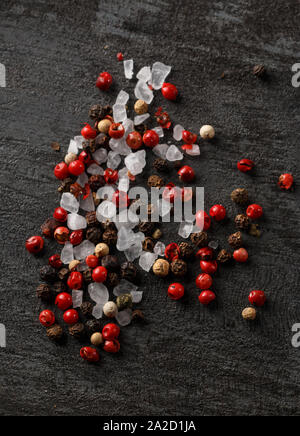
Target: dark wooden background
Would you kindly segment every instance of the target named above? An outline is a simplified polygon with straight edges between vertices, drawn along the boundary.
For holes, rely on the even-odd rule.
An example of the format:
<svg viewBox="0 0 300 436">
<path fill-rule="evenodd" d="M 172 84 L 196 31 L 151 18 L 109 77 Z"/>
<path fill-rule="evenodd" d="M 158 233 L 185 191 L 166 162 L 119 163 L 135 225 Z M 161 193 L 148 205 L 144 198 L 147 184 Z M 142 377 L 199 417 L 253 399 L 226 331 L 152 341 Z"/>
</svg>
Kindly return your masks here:
<svg viewBox="0 0 300 436">
<path fill-rule="evenodd" d="M 0 5 L 0 60 L 7 68 L 7 88 L 0 88 L 1 207 L 0 212 L 1 245 L 0 320 L 7 327 L 7 349 L 0 349 L 0 414 L 84 415 L 209 415 L 300 414 L 300 351 L 291 347 L 292 325 L 300 321 L 299 252 L 299 191 L 284 194 L 276 188 L 276 181 L 281 172 L 292 171 L 299 182 L 299 90 L 291 86 L 291 66 L 299 60 L 299 1 L 255 0 L 214 1 L 208 0 L 89 0 L 1 0 Z M 217 140 L 211 144 L 201 144 L 202 156 L 195 161 L 187 159 L 197 170 L 197 184 L 206 188 L 206 206 L 221 202 L 226 205 L 232 219 L 239 210 L 230 203 L 230 193 L 235 187 L 247 186 L 253 199 L 265 207 L 262 239 L 248 238 L 247 244 L 251 257 L 250 264 L 222 270 L 214 281 L 219 304 L 213 310 L 199 307 L 194 282 L 198 267 L 191 271 L 186 301 L 176 304 L 166 298 L 166 283 L 148 274 L 143 281 L 144 298 L 142 306 L 148 322 L 143 326 L 132 325 L 122 332 L 122 353 L 117 356 L 103 356 L 100 366 L 88 366 L 78 357 L 79 345 L 71 339 L 62 347 L 48 341 L 38 321 L 38 314 L 42 307 L 34 295 L 38 279 L 37 266 L 43 262 L 30 257 L 24 250 L 25 238 L 36 232 L 58 203 L 57 184 L 52 174 L 55 163 L 62 157 L 70 138 L 80 132 L 80 123 L 87 121 L 88 107 L 94 103 L 112 103 L 120 89 L 133 90 L 134 84 L 125 80 L 121 63 L 115 61 L 118 50 L 135 60 L 136 70 L 159 59 L 173 66 L 171 80 L 180 87 L 181 98 L 178 104 L 169 103 L 157 97 L 153 109 L 163 102 L 174 121 L 196 131 L 205 123 L 212 123 L 217 129 Z M 250 325 L 241 320 L 241 310 L 246 306 L 249 290 L 263 288 L 268 296 L 268 305 L 260 310 L 257 322 Z M 116 85 L 108 95 L 99 94 L 94 85 L 97 74 L 104 70 L 112 72 Z M 236 163 L 242 156 L 256 160 L 257 168 L 253 177 L 236 172 Z M 256 80 L 249 71 L 257 63 L 265 64 L 269 73 L 268 81 Z M 214 226 L 214 237 L 223 241 L 234 228 L 232 221 L 224 226 Z M 173 239 L 177 228 L 170 226 L 165 233 L 165 242 Z M 56 140 L 64 146 L 60 156 L 49 146 Z M 223 71 L 227 71 L 224 80 L 219 79 Z M 171 178 L 176 181 L 175 170 Z"/>
</svg>

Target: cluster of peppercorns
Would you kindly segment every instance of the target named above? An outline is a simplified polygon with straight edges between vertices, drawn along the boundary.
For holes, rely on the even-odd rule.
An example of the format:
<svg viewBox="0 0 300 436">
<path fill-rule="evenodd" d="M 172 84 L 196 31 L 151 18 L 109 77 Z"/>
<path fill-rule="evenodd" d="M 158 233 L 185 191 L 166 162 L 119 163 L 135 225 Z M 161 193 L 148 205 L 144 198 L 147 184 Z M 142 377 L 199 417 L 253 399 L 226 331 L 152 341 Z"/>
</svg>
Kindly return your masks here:
<svg viewBox="0 0 300 436">
<path fill-rule="evenodd" d="M 40 228 L 44 237 L 56 240 L 59 245 L 64 246 L 68 243 L 77 248 L 85 240 L 95 244 L 95 250 L 84 259 L 84 270 L 79 260 L 72 260 L 66 265 L 59 254 L 53 254 L 46 265 L 41 268 L 40 275 L 43 282 L 37 289 L 37 296 L 47 304 L 54 302 L 56 307 L 63 312 L 63 321 L 68 327 L 70 335 L 79 339 L 89 336 L 91 345 L 97 347 L 102 346 L 106 352 L 115 353 L 120 350 L 119 336 L 120 328 L 114 323 L 101 322 L 93 317 L 93 304 L 89 301 L 83 301 L 80 305 L 75 307 L 71 292 L 76 291 L 85 292 L 90 283 L 100 284 L 104 283 L 110 288 L 116 287 L 122 278 L 134 283 L 137 277 L 137 269 L 132 262 L 119 263 L 119 259 L 114 253 L 118 238 L 118 232 L 115 224 L 111 221 L 99 222 L 96 212 L 90 211 L 85 215 L 86 225 L 76 230 L 71 230 L 68 221 L 69 211 L 59 206 Z M 246 213 L 237 215 L 235 221 L 238 231 L 228 237 L 228 243 L 234 250 L 233 254 L 223 248 L 217 255 L 209 245 L 208 231 L 212 224 L 212 219 L 218 222 L 223 221 L 228 215 L 223 205 L 214 205 L 210 210 L 209 215 L 204 211 L 197 211 L 196 221 L 199 231 L 190 235 L 191 242 L 171 243 L 165 248 L 164 257 L 155 261 L 152 268 L 154 274 L 160 277 L 166 277 L 171 273 L 177 280 L 188 274 L 188 262 L 195 258 L 200 260 L 201 273 L 196 280 L 196 287 L 200 289 L 199 302 L 206 306 L 216 299 L 215 293 L 211 290 L 213 283 L 212 275 L 217 272 L 219 264 L 226 264 L 233 258 L 236 262 L 243 263 L 248 260 L 248 252 L 243 246 L 242 230 L 254 235 L 259 235 L 258 226 L 252 223 L 263 215 L 263 208 L 255 203 L 250 205 L 247 190 L 238 187 L 231 195 L 232 200 L 239 205 L 247 207 Z M 107 185 L 114 185 L 120 177 L 117 170 L 108 167 L 101 173 L 89 175 L 87 183 L 79 183 L 80 176 L 86 175 L 86 170 L 95 163 L 93 154 L 100 149 L 108 151 L 111 140 L 121 140 L 125 134 L 125 128 L 121 122 L 115 123 L 113 116 L 113 109 L 109 106 L 93 105 L 88 113 L 94 125 L 86 124 L 81 131 L 83 139 L 81 152 L 68 152 L 63 161 L 55 166 L 54 175 L 62 182 L 58 190 L 61 194 L 70 193 L 76 200 L 85 200 L 91 196 L 96 208 L 102 200 L 97 197 L 97 191 Z M 144 146 L 153 150 L 158 144 L 160 139 L 156 130 L 148 130 L 146 124 L 141 124 L 126 136 L 126 144 L 133 152 Z M 173 182 L 166 183 L 160 176 L 152 175 L 148 180 L 148 187 L 164 187 L 163 199 L 173 204 L 178 197 L 187 202 L 192 198 L 192 191 L 187 188 L 178 188 Z M 115 301 L 108 301 L 103 306 L 103 313 L 106 318 L 111 319 L 116 317 L 119 311 L 133 307 L 133 295 L 124 293 L 117 297 Z M 57 321 L 57 317 L 51 309 L 45 309 L 40 313 L 39 322 L 47 328 L 48 337 L 58 341 L 63 336 L 63 329 Z M 144 252 L 154 252 L 155 241 L 163 235 L 150 220 L 139 224 L 139 231 L 146 235 L 143 245 Z M 119 211 L 130 206 L 130 200 L 126 192 L 116 190 L 112 196 L 112 201 Z M 26 249 L 33 254 L 38 254 L 44 249 L 44 239 L 40 236 L 33 236 L 26 241 Z M 192 167 L 185 165 L 177 167 L 180 182 L 189 183 L 195 181 L 195 172 Z M 198 135 L 183 129 L 181 138 L 184 143 L 181 148 L 187 152 L 195 147 Z M 184 286 L 177 282 L 168 286 L 168 296 L 175 301 L 184 297 Z M 178 95 L 178 90 L 172 83 L 164 83 L 161 89 L 162 95 L 168 100 L 175 101 Z M 98 349 L 88 346 L 81 349 L 80 354 L 83 359 L 90 362 L 99 361 Z M 164 129 L 169 129 L 172 124 L 168 113 L 159 108 L 155 115 L 158 125 Z M 111 87 L 113 80 L 109 73 L 105 72 L 99 75 L 96 85 L 101 91 L 106 91 Z M 249 297 L 250 303 L 260 307 L 265 303 L 266 297 L 263 291 L 252 291 Z M 278 183 L 281 189 L 291 190 L 294 181 L 292 174 L 283 174 Z M 147 114 L 149 107 L 144 100 L 138 99 L 133 107 L 138 117 Z M 212 126 L 206 125 L 200 129 L 200 136 L 205 140 L 212 140 L 216 133 Z M 168 173 L 170 169 L 167 160 L 159 158 L 154 161 L 154 168 L 159 172 Z M 245 173 L 253 170 L 254 162 L 248 159 L 242 159 L 238 164 L 238 169 Z M 244 319 L 255 319 L 256 309 L 248 308 L 243 311 Z M 143 319 L 143 314 L 139 309 L 132 313 L 132 319 Z M 135 177 L 128 170 L 127 175 L 130 181 L 134 181 Z M 119 61 L 123 61 L 123 56 L 121 52 L 117 56 Z M 150 218 L 153 205 L 149 205 Z"/>
</svg>

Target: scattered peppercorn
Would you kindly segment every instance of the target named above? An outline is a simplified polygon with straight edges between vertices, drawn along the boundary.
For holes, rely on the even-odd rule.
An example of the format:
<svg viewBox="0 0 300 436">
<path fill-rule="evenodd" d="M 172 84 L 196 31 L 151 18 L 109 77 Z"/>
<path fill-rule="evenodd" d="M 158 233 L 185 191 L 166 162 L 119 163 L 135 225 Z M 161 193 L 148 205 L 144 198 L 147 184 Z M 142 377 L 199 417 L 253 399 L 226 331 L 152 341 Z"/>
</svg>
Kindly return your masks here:
<svg viewBox="0 0 300 436">
<path fill-rule="evenodd" d="M 257 224 L 251 224 L 250 228 L 249 233 L 251 236 L 259 237 L 261 236 L 261 232 L 259 228 L 259 225 Z"/>
<path fill-rule="evenodd" d="M 149 221 L 142 221 L 139 225 L 139 231 L 144 233 L 145 235 L 149 236 L 153 233 L 154 227 L 154 223 L 153 223 Z"/>
<path fill-rule="evenodd" d="M 105 255 L 101 260 L 101 265 L 107 269 L 109 271 L 118 271 L 120 268 L 120 264 L 118 259 L 117 256 L 113 255 Z"/>
<path fill-rule="evenodd" d="M 197 233 L 192 233 L 190 236 L 191 242 L 198 247 L 203 247 L 207 246 L 208 242 L 208 236 L 206 232 L 201 232 Z"/>
<path fill-rule="evenodd" d="M 193 258 L 195 254 L 194 246 L 186 242 L 181 242 L 179 245 L 180 255 L 182 258 L 187 260 Z"/>
<path fill-rule="evenodd" d="M 85 333 L 85 329 L 84 324 L 80 323 L 77 323 L 69 327 L 69 334 L 75 338 L 77 339 L 81 339 L 83 338 Z"/>
<path fill-rule="evenodd" d="M 66 291 L 67 289 L 67 288 L 66 284 L 62 281 L 56 281 L 51 287 L 52 290 L 55 295 L 59 294 Z"/>
<path fill-rule="evenodd" d="M 61 268 L 63 269 L 59 270 L 58 274 L 58 278 L 62 281 L 66 281 L 69 275 L 69 270 L 66 268 Z"/>
<path fill-rule="evenodd" d="M 93 306 L 93 304 L 87 301 L 86 301 L 81 304 L 80 309 L 83 316 L 88 317 L 88 318 L 92 316 Z"/>
<path fill-rule="evenodd" d="M 241 232 L 237 232 L 229 236 L 228 241 L 229 245 L 233 247 L 234 248 L 238 248 L 242 247 L 243 243 L 242 236 Z"/>
<path fill-rule="evenodd" d="M 168 173 L 170 170 L 170 168 L 167 161 L 161 158 L 156 158 L 153 164 L 153 167 L 159 172 Z"/>
<path fill-rule="evenodd" d="M 146 237 L 144 241 L 143 242 L 143 250 L 149 252 L 153 252 L 155 244 L 155 241 L 150 237 Z"/>
<path fill-rule="evenodd" d="M 163 234 L 161 230 L 160 229 L 156 229 L 153 234 L 153 236 L 152 234 L 153 239 L 157 240 L 161 238 Z"/>
<path fill-rule="evenodd" d="M 224 249 L 220 251 L 217 257 L 217 261 L 221 263 L 222 264 L 228 263 L 230 260 L 231 262 L 232 256 L 228 251 Z"/>
<path fill-rule="evenodd" d="M 47 302 L 51 300 L 52 296 L 52 294 L 50 286 L 47 284 L 41 284 L 37 287 L 36 294 L 37 292 L 37 297 L 42 299 L 42 300 Z"/>
<path fill-rule="evenodd" d="M 47 282 L 50 283 L 54 283 L 57 279 L 57 272 L 54 268 L 49 265 L 44 265 L 46 266 L 41 267 L 40 272 L 40 276 L 42 280 Z"/>
<path fill-rule="evenodd" d="M 284 174 L 279 177 L 278 186 L 283 190 L 289 190 L 292 188 L 294 181 L 293 175 L 291 174 Z"/>
<path fill-rule="evenodd" d="M 93 333 L 90 339 L 92 345 L 93 344 L 95 346 L 100 346 L 103 342 L 103 338 L 101 333 L 99 332 L 95 332 L 97 333 Z"/>
<path fill-rule="evenodd" d="M 255 320 L 257 314 L 256 309 L 249 307 L 250 308 L 245 308 L 242 313 L 242 317 L 246 320 Z"/>
<path fill-rule="evenodd" d="M 135 265 L 131 262 L 123 262 L 125 263 L 121 264 L 121 275 L 123 279 L 133 282 L 135 281 L 137 277 L 138 271 Z"/>
<path fill-rule="evenodd" d="M 91 335 L 94 333 L 102 331 L 101 330 L 101 324 L 98 320 L 94 319 L 90 319 L 92 320 L 88 320 L 85 324 L 86 331 Z"/>
<path fill-rule="evenodd" d="M 118 313 L 118 309 L 117 305 L 113 302 L 112 301 L 108 301 L 103 307 L 103 311 L 104 315 L 110 318 L 114 318 L 117 314 Z"/>
<path fill-rule="evenodd" d="M 160 277 L 166 277 L 169 273 L 170 265 L 168 261 L 164 259 L 158 259 L 154 264 L 152 268 L 154 274 Z"/>
<path fill-rule="evenodd" d="M 119 273 L 113 272 L 110 273 L 109 272 L 106 280 L 106 285 L 114 288 L 115 287 L 120 283 L 120 278 L 118 274 Z"/>
<path fill-rule="evenodd" d="M 215 130 L 212 126 L 208 125 L 205 125 L 201 127 L 200 132 L 200 136 L 205 140 L 209 140 L 214 138 L 215 136 Z"/>
<path fill-rule="evenodd" d="M 232 201 L 241 206 L 245 205 L 249 203 L 249 198 L 248 191 L 244 188 L 237 188 L 231 193 L 231 197 Z"/>
<path fill-rule="evenodd" d="M 86 232 L 86 239 L 95 244 L 98 244 L 101 239 L 102 233 L 101 229 L 98 227 L 92 226 L 94 227 L 89 227 Z"/>
<path fill-rule="evenodd" d="M 187 273 L 187 264 L 184 260 L 180 259 L 176 259 L 171 263 L 170 268 L 173 274 L 177 277 L 182 277 L 186 275 Z"/>
<path fill-rule="evenodd" d="M 165 184 L 164 180 L 160 177 L 156 175 L 153 175 L 148 178 L 148 182 L 147 183 L 149 187 L 155 187 L 160 188 L 164 186 Z"/>
<path fill-rule="evenodd" d="M 42 224 L 41 229 L 42 232 L 45 237 L 53 239 L 55 230 L 60 226 L 60 223 L 53 218 L 49 218 Z"/>
<path fill-rule="evenodd" d="M 263 78 L 266 74 L 266 70 L 264 66 L 262 65 L 257 65 L 256 66 L 255 65 L 253 69 L 253 73 L 256 77 L 260 78 Z"/>
<path fill-rule="evenodd" d="M 47 334 L 48 338 L 55 341 L 59 341 L 62 338 L 63 334 L 63 330 L 61 326 L 57 324 L 52 325 L 52 326 L 47 328 Z"/>
<path fill-rule="evenodd" d="M 133 303 L 131 294 L 123 294 L 119 296 L 118 295 L 116 302 L 117 307 L 119 311 L 121 311 L 128 308 L 131 308 Z"/>
<path fill-rule="evenodd" d="M 137 114 L 140 115 L 146 114 L 148 111 L 148 104 L 143 100 L 137 100 L 134 106 L 134 109 Z"/>
<path fill-rule="evenodd" d="M 106 230 L 103 234 L 102 236 L 103 242 L 110 246 L 115 246 L 117 242 L 118 236 L 118 235 L 117 231 L 113 230 Z"/>
<path fill-rule="evenodd" d="M 248 230 L 250 226 L 251 222 L 248 216 L 244 214 L 238 214 L 235 219 L 235 223 L 237 228 L 243 230 Z"/>
</svg>

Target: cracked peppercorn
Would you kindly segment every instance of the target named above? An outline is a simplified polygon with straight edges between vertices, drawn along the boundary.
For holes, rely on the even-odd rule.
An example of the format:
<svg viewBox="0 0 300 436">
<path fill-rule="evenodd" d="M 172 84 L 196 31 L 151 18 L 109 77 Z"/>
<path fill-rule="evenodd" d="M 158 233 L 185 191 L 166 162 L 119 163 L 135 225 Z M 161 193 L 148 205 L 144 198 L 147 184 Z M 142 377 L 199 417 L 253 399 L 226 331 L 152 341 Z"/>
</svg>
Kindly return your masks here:
<svg viewBox="0 0 300 436">
<path fill-rule="evenodd" d="M 198 247 L 206 247 L 208 243 L 208 236 L 206 232 L 199 232 L 197 233 L 192 233 L 190 236 L 191 242 Z"/>
<path fill-rule="evenodd" d="M 52 340 L 57 341 L 58 341 L 62 338 L 63 334 L 63 330 L 61 326 L 57 324 L 55 324 L 50 327 L 48 327 L 46 331 L 47 333 L 47 337 Z"/>
<path fill-rule="evenodd" d="M 54 233 L 55 231 L 61 224 L 53 218 L 49 218 L 42 224 L 41 229 L 43 235 L 48 238 L 53 239 L 54 237 Z"/>
<path fill-rule="evenodd" d="M 98 227 L 92 226 L 94 227 L 89 227 L 86 232 L 86 239 L 95 244 L 95 245 L 98 244 L 101 239 L 102 233 L 101 229 Z"/>
<path fill-rule="evenodd" d="M 131 262 L 124 262 L 121 266 L 121 275 L 123 279 L 134 282 L 136 280 L 138 271 L 137 270 L 136 266 Z"/>
<path fill-rule="evenodd" d="M 120 282 L 120 278 L 118 274 L 119 273 L 113 272 L 109 273 L 108 273 L 106 281 L 106 285 L 112 287 L 116 287 Z"/>
<path fill-rule="evenodd" d="M 113 230 L 106 230 L 103 234 L 102 236 L 103 242 L 110 246 L 112 246 L 116 245 L 118 239 L 118 235 L 117 231 Z"/>
<path fill-rule="evenodd" d="M 238 229 L 244 230 L 248 230 L 250 226 L 251 222 L 249 217 L 247 215 L 243 214 L 240 214 L 236 216 L 235 220 L 235 224 Z"/>
<path fill-rule="evenodd" d="M 84 324 L 80 323 L 77 323 L 69 327 L 69 334 L 75 338 L 77 339 L 81 339 L 83 338 L 85 333 L 85 329 Z"/>
<path fill-rule="evenodd" d="M 150 237 L 146 237 L 145 240 L 144 239 L 142 246 L 143 244 L 143 250 L 149 252 L 153 252 L 155 244 L 154 240 Z"/>
<path fill-rule="evenodd" d="M 168 173 L 170 170 L 170 168 L 167 161 L 161 158 L 156 158 L 153 164 L 153 167 L 159 172 Z"/>
<path fill-rule="evenodd" d="M 113 255 L 106 255 L 108 256 L 104 256 L 101 260 L 101 266 L 105 267 L 108 271 L 118 271 L 120 268 L 120 264 L 118 259 L 117 256 Z"/>
<path fill-rule="evenodd" d="M 171 263 L 170 268 L 173 274 L 178 277 L 182 277 L 186 275 L 187 271 L 187 264 L 184 260 L 178 259 L 176 259 Z"/>
<path fill-rule="evenodd" d="M 88 183 L 92 191 L 95 192 L 99 190 L 100 188 L 105 186 L 105 180 L 103 175 L 93 175 L 89 178 Z"/>
<path fill-rule="evenodd" d="M 91 317 L 92 315 L 93 308 L 93 304 L 89 302 L 86 301 L 81 304 L 80 309 L 83 316 L 87 317 Z"/>
<path fill-rule="evenodd" d="M 247 205 L 249 202 L 249 196 L 248 191 L 244 188 L 236 188 L 231 194 L 231 200 L 237 204 L 240 205 Z"/>
<path fill-rule="evenodd" d="M 180 256 L 184 259 L 190 259 L 194 257 L 195 252 L 194 247 L 190 244 L 186 242 L 181 242 L 179 245 L 180 252 Z"/>
<path fill-rule="evenodd" d="M 160 177 L 156 175 L 152 175 L 148 178 L 148 182 L 147 183 L 149 187 L 155 187 L 160 188 L 164 186 L 165 184 L 164 180 Z"/>
<path fill-rule="evenodd" d="M 40 276 L 42 280 L 50 283 L 54 283 L 57 279 L 57 272 L 54 268 L 49 265 L 44 265 L 46 266 L 41 267 L 40 272 Z"/>
<path fill-rule="evenodd" d="M 87 225 L 88 227 L 92 226 L 96 226 L 98 223 L 99 225 L 99 223 L 96 216 L 96 212 L 89 212 L 88 214 L 87 212 L 85 219 L 86 217 Z"/>
<path fill-rule="evenodd" d="M 233 247 L 234 248 L 241 248 L 243 244 L 242 236 L 241 232 L 237 232 L 229 236 L 228 241 L 229 245 Z"/>
<path fill-rule="evenodd" d="M 86 331 L 91 335 L 94 333 L 102 331 L 101 330 L 101 324 L 98 320 L 94 319 L 90 319 L 92 320 L 88 320 L 85 324 Z"/>
<path fill-rule="evenodd" d="M 51 300 L 52 294 L 50 286 L 46 284 L 40 284 L 37 288 L 36 293 L 38 298 L 41 298 L 42 300 L 47 302 Z"/>
<path fill-rule="evenodd" d="M 54 283 L 51 288 L 54 293 L 55 294 L 59 294 L 66 291 L 67 289 L 67 287 L 65 283 L 61 281 L 58 281 Z"/>
<path fill-rule="evenodd" d="M 217 261 L 221 263 L 222 264 L 228 263 L 232 258 L 232 255 L 226 250 L 224 249 L 220 251 L 217 257 Z"/>
<path fill-rule="evenodd" d="M 61 268 L 63 269 L 59 270 L 58 274 L 58 278 L 62 281 L 66 281 L 69 275 L 69 270 L 66 268 Z"/>
</svg>

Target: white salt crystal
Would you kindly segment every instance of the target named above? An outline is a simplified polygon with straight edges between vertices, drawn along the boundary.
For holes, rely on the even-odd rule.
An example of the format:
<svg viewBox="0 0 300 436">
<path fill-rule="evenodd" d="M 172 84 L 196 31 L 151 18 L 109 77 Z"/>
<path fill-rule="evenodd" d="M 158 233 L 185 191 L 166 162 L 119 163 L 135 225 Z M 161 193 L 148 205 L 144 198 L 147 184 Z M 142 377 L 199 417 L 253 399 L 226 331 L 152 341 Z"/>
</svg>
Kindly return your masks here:
<svg viewBox="0 0 300 436">
<path fill-rule="evenodd" d="M 174 127 L 173 136 L 176 141 L 181 141 L 182 139 L 182 132 L 185 130 L 183 126 L 179 125 L 177 125 Z"/>
<path fill-rule="evenodd" d="M 131 295 L 133 300 L 132 300 L 134 304 L 137 304 L 141 302 L 142 301 L 143 293 L 142 291 L 131 291 Z"/>
<path fill-rule="evenodd" d="M 126 258 L 129 262 L 132 262 L 138 258 L 139 258 L 143 251 L 142 243 L 141 243 L 134 245 L 124 251 Z"/>
<path fill-rule="evenodd" d="M 142 68 L 141 69 L 136 76 L 137 78 L 138 79 L 144 82 L 149 82 L 151 79 L 152 75 L 151 71 L 151 67 L 150 66 L 146 66 Z"/>
<path fill-rule="evenodd" d="M 124 71 L 126 79 L 131 80 L 133 78 L 133 74 L 134 62 L 133 60 L 127 60 L 125 61 L 124 62 Z"/>
<path fill-rule="evenodd" d="M 72 214 L 68 214 L 67 221 L 67 225 L 69 229 L 74 231 L 79 230 L 85 229 L 87 227 L 87 223 L 85 217 L 83 217 L 80 215 L 70 213 Z"/>
<path fill-rule="evenodd" d="M 87 173 L 93 175 L 103 175 L 104 173 L 104 172 L 103 168 L 98 165 L 99 164 L 94 163 L 90 165 L 87 170 Z"/>
<path fill-rule="evenodd" d="M 180 223 L 178 234 L 182 237 L 182 238 L 187 239 L 193 231 L 194 228 L 194 224 L 191 222 L 184 222 Z"/>
<path fill-rule="evenodd" d="M 119 154 L 118 153 L 114 151 L 110 151 L 108 154 L 107 167 L 113 169 L 113 170 L 117 169 L 121 162 L 121 158 Z"/>
<path fill-rule="evenodd" d="M 159 213 L 160 216 L 163 217 L 167 216 L 170 212 L 172 208 L 172 207 L 171 203 L 164 200 L 165 199 L 161 199 L 159 200 L 157 205 Z"/>
<path fill-rule="evenodd" d="M 129 94 L 123 90 L 121 90 L 118 95 L 117 97 L 116 104 L 121 105 L 126 105 L 129 99 Z"/>
<path fill-rule="evenodd" d="M 148 272 L 149 272 L 151 268 L 156 260 L 158 256 L 154 253 L 147 252 L 143 252 L 140 257 L 139 262 L 140 267 L 144 270 Z"/>
<path fill-rule="evenodd" d="M 80 264 L 78 264 L 77 268 L 76 268 L 78 272 L 83 272 L 87 270 L 88 268 L 89 270 L 89 268 L 86 263 L 85 260 L 83 261 L 81 261 Z"/>
<path fill-rule="evenodd" d="M 182 160 L 184 156 L 183 155 L 178 148 L 174 145 L 170 145 L 170 146 L 166 154 L 166 159 L 173 162 L 173 161 L 177 161 Z"/>
<path fill-rule="evenodd" d="M 63 249 L 62 248 L 61 256 L 61 260 L 63 264 L 67 265 L 72 261 L 74 260 L 74 249 L 73 245 L 69 242 L 66 242 Z"/>
<path fill-rule="evenodd" d="M 74 248 L 74 255 L 75 259 L 79 260 L 83 260 L 84 259 L 88 256 L 94 254 L 95 250 L 95 245 L 91 242 L 87 240 L 85 240 L 79 245 L 75 247 Z"/>
<path fill-rule="evenodd" d="M 109 143 L 111 150 L 122 156 L 126 156 L 132 152 L 132 151 L 126 142 L 125 137 L 118 139 L 111 138 Z"/>
<path fill-rule="evenodd" d="M 104 221 L 108 219 L 111 220 L 116 216 L 117 208 L 116 210 L 116 205 L 110 201 L 106 200 L 105 199 L 98 207 L 96 213 L 97 218 L 99 222 L 102 222 L 104 219 Z"/>
<path fill-rule="evenodd" d="M 102 318 L 103 314 L 103 310 L 104 304 L 96 304 L 93 308 L 92 312 L 92 316 L 96 319 L 97 319 L 97 320 Z"/>
<path fill-rule="evenodd" d="M 77 308 L 81 306 L 83 299 L 83 291 L 79 290 L 72 290 L 72 296 L 73 308 Z"/>
<path fill-rule="evenodd" d="M 139 99 L 144 100 L 147 104 L 151 104 L 153 100 L 154 96 L 153 92 L 146 83 L 140 80 L 137 84 L 135 88 L 135 95 L 137 99 Z"/>
<path fill-rule="evenodd" d="M 135 213 L 130 210 L 125 209 L 119 212 L 121 213 L 115 217 L 114 221 L 118 230 L 124 227 L 127 229 L 132 229 L 136 227 L 139 222 L 139 218 L 138 217 Z M 134 241 L 136 238 L 135 234 L 130 233 L 130 237 L 132 237 Z"/>
<path fill-rule="evenodd" d="M 79 203 L 75 197 L 75 196 L 70 193 L 63 193 L 61 198 L 60 205 L 63 208 L 67 211 L 73 213 L 77 213 L 79 209 Z"/>
<path fill-rule="evenodd" d="M 153 130 L 157 133 L 160 138 L 164 137 L 164 131 L 162 127 L 155 127 Z"/>
<path fill-rule="evenodd" d="M 124 192 L 128 192 L 130 184 L 130 182 L 128 177 L 121 177 L 123 178 L 119 178 L 118 189 L 120 191 Z M 127 169 L 126 170 L 127 172 Z"/>
<path fill-rule="evenodd" d="M 132 320 L 132 310 L 130 309 L 126 309 L 117 313 L 116 318 L 117 321 L 121 327 L 124 327 L 130 324 Z"/>
<path fill-rule="evenodd" d="M 145 121 L 150 117 L 150 114 L 146 113 L 146 114 L 136 116 L 134 119 L 134 125 L 137 126 L 141 124 Z"/>
<path fill-rule="evenodd" d="M 166 144 L 159 144 L 152 149 L 154 154 L 163 159 L 167 158 L 166 157 L 167 152 L 169 148 L 170 147 Z"/>
<path fill-rule="evenodd" d="M 130 293 L 133 291 L 137 291 L 138 289 L 138 287 L 132 283 L 126 280 L 122 279 L 118 285 L 113 289 L 113 295 L 117 297 L 123 294 Z"/>
<path fill-rule="evenodd" d="M 125 133 L 124 137 L 127 138 L 128 134 L 132 132 L 133 130 L 134 132 L 134 122 L 130 119 L 127 118 L 123 124 L 124 130 L 125 128 Z"/>
<path fill-rule="evenodd" d="M 93 197 L 91 192 L 91 194 L 85 199 L 81 198 L 80 201 L 80 208 L 85 211 L 88 212 L 94 212 L 95 210 L 95 205 Z"/>
<path fill-rule="evenodd" d="M 102 283 L 91 283 L 88 287 L 88 292 L 90 296 L 91 299 L 97 304 L 102 304 L 104 305 L 108 300 L 109 302 L 109 293 L 107 287 Z"/>
<path fill-rule="evenodd" d="M 186 154 L 190 155 L 191 156 L 199 156 L 201 154 L 199 145 L 195 144 L 194 143 L 192 149 L 187 149 L 185 150 Z"/>
<path fill-rule="evenodd" d="M 80 135 L 81 136 L 76 136 L 74 137 L 74 141 L 75 141 L 78 148 L 78 149 L 82 149 L 83 148 L 83 144 L 82 146 L 83 142 L 85 142 L 86 141 L 84 137 Z"/>
<path fill-rule="evenodd" d="M 209 242 L 208 246 L 214 250 L 217 250 L 219 246 L 219 242 L 217 241 L 213 241 Z"/>
<path fill-rule="evenodd" d="M 157 62 L 153 64 L 152 70 L 152 74 L 151 83 L 154 89 L 157 90 L 161 89 L 167 77 L 170 73 L 171 71 L 171 67 L 164 64 L 160 62 Z"/>
<path fill-rule="evenodd" d="M 100 165 L 101 164 L 106 162 L 107 160 L 107 150 L 103 148 L 99 148 L 101 149 L 96 150 L 96 152 L 92 155 L 94 160 Z"/>
<path fill-rule="evenodd" d="M 141 174 L 143 170 L 146 165 L 146 150 L 142 150 L 135 153 L 132 153 L 127 156 L 126 157 L 124 162 L 126 166 L 132 175 L 136 175 Z"/>
<path fill-rule="evenodd" d="M 124 122 L 127 118 L 127 113 L 125 105 L 117 104 L 116 103 L 113 107 L 113 118 L 115 123 L 120 123 Z"/>
<path fill-rule="evenodd" d="M 157 254 L 159 256 L 164 256 L 165 252 L 165 248 L 166 248 L 165 244 L 159 241 L 159 243 L 158 241 L 154 247 L 154 250 L 153 250 L 155 254 Z"/>
<path fill-rule="evenodd" d="M 76 141 L 74 141 L 73 139 L 69 141 L 71 142 L 70 143 L 68 149 L 68 153 L 73 153 L 78 154 L 78 147 Z"/>
<path fill-rule="evenodd" d="M 115 190 L 113 186 L 111 185 L 106 185 L 106 186 L 99 188 L 99 189 L 96 194 L 96 195 L 99 199 L 111 201 L 115 192 Z"/>
<path fill-rule="evenodd" d="M 76 182 L 77 183 L 82 187 L 84 187 L 88 182 L 88 177 L 86 173 L 87 172 L 83 172 L 77 179 Z"/>
</svg>

